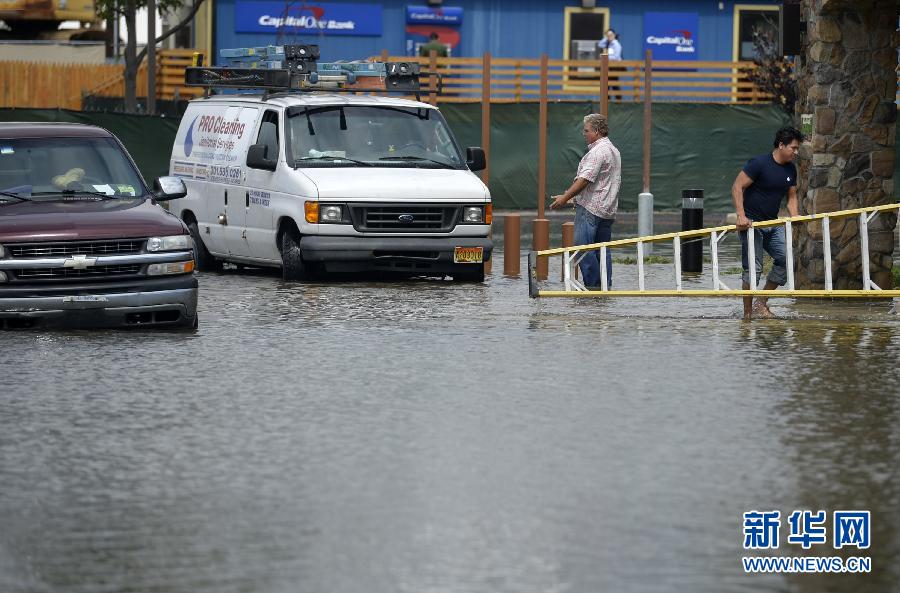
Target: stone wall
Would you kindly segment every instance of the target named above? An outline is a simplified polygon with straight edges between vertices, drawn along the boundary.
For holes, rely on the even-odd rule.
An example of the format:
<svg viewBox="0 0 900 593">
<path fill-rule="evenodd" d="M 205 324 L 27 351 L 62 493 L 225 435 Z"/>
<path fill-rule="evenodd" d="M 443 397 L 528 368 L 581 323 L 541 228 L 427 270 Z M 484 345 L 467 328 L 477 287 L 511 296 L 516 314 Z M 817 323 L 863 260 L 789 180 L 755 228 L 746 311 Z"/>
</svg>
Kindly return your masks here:
<svg viewBox="0 0 900 593">
<path fill-rule="evenodd" d="M 798 164 L 801 182 L 799 192 L 802 213 L 811 214 L 890 203 L 894 201 L 894 172 L 897 110 L 895 102 L 898 35 L 896 31 L 897 7 L 896 0 L 802 0 L 802 10 L 807 26 L 804 57 L 799 60 L 798 113 L 814 115 L 813 134 L 803 146 Z M 832 274 L 835 289 L 858 289 L 862 286 L 860 244 L 857 218 L 845 218 L 831 221 Z M 872 280 L 883 288 L 890 288 L 896 214 L 881 214 L 869 224 L 870 266 Z M 798 288 L 818 288 L 824 285 L 823 241 L 821 224 L 809 224 L 800 230 L 796 277 Z"/>
</svg>

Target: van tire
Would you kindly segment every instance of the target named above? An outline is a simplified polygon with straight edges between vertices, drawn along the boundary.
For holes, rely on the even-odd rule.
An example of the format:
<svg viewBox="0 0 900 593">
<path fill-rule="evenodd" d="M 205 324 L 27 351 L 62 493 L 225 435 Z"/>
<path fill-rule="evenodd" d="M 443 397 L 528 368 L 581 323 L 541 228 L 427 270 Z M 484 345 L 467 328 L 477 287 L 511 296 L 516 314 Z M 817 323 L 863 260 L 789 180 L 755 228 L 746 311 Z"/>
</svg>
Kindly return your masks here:
<svg viewBox="0 0 900 593">
<path fill-rule="evenodd" d="M 209 252 L 202 241 L 198 226 L 196 222 L 190 222 L 188 227 L 194 246 L 194 253 L 197 271 L 222 271 L 222 262 L 213 257 Z"/>
<path fill-rule="evenodd" d="M 452 273 L 452 277 L 455 282 L 462 282 L 483 283 L 485 279 L 485 273 L 483 264 L 478 265 L 467 264 L 463 265 L 460 265 L 459 268 Z"/>
<path fill-rule="evenodd" d="M 303 260 L 299 244 L 299 233 L 292 225 L 282 233 L 281 240 L 282 276 L 284 281 L 300 281 L 308 279 L 309 276 L 307 268 Z"/>
</svg>

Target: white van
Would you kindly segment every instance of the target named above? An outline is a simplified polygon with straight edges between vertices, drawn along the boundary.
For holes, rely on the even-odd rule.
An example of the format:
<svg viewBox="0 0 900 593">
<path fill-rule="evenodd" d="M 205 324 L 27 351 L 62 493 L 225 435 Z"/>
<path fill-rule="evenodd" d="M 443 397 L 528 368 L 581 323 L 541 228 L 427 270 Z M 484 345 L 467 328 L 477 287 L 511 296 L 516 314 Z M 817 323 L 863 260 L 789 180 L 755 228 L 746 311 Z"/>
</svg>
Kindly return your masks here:
<svg viewBox="0 0 900 593">
<path fill-rule="evenodd" d="M 472 172 L 485 169 L 484 151 L 479 148 L 468 148 L 464 157 L 438 108 L 425 103 L 398 98 L 332 93 L 224 94 L 190 101 L 173 145 L 169 172 L 185 181 L 188 196 L 177 202 L 177 212 L 193 233 L 199 270 L 220 268 L 223 262 L 282 268 L 285 280 L 301 280 L 319 272 L 389 271 L 412 275 L 447 275 L 461 281 L 481 281 L 493 248 L 489 233 L 492 215 L 490 195 L 484 183 Z"/>
</svg>

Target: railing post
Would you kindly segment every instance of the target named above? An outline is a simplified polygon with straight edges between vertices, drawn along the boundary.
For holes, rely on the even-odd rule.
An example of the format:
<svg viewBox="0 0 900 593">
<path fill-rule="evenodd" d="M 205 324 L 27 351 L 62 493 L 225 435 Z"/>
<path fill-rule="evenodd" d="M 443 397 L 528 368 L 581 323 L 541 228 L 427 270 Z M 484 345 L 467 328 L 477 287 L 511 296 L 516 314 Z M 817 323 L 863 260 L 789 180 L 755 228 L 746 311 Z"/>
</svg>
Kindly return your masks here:
<svg viewBox="0 0 900 593">
<path fill-rule="evenodd" d="M 600 99 L 601 113 L 604 117 L 608 117 L 609 89 L 609 59 L 607 54 L 603 54 L 600 61 L 601 65 L 601 95 Z"/>
<path fill-rule="evenodd" d="M 868 226 L 867 212 L 861 212 L 859 215 L 859 231 L 861 244 L 860 246 L 862 261 L 862 285 L 863 290 L 871 290 L 870 265 Z"/>
<path fill-rule="evenodd" d="M 541 55 L 540 90 L 539 117 L 539 141 L 538 186 L 537 206 L 538 218 L 543 219 L 544 213 L 546 194 L 546 161 L 547 139 L 548 62 L 548 57 L 546 53 Z"/>
<path fill-rule="evenodd" d="M 791 221 L 785 224 L 786 263 L 787 283 L 787 289 L 793 291 L 795 288 L 794 267 L 793 248 L 792 225 Z"/>
<path fill-rule="evenodd" d="M 491 100 L 491 55 L 488 51 L 483 54 L 482 75 L 482 112 L 481 110 L 482 124 L 481 134 L 482 140 L 482 147 L 485 153 L 486 165 L 485 169 L 481 172 L 482 180 L 486 185 L 489 185 L 490 153 L 490 122 Z"/>
<path fill-rule="evenodd" d="M 720 290 L 719 283 L 718 247 L 718 233 L 712 230 L 710 238 L 710 249 L 712 264 L 712 270 L 713 290 Z"/>
<path fill-rule="evenodd" d="M 156 0 L 147 0 L 148 29 L 147 32 L 148 37 L 147 46 L 147 113 L 153 115 L 156 111 L 156 51 L 155 47 L 156 43 Z"/>
<path fill-rule="evenodd" d="M 545 217 L 546 175 L 547 116 L 548 57 L 545 52 L 541 57 L 541 73 L 539 119 L 539 138 L 537 206 L 538 218 L 533 221 L 533 250 L 538 251 L 549 248 L 549 221 Z M 542 257 L 537 260 L 537 278 L 546 279 L 548 275 L 548 257 Z"/>
<path fill-rule="evenodd" d="M 569 221 L 562 224 L 562 247 L 570 247 L 574 245 L 574 222 Z M 563 280 L 565 280 L 566 272 L 566 257 L 563 257 L 563 268 L 561 271 L 561 276 Z"/>
<path fill-rule="evenodd" d="M 516 102 L 520 102 L 522 99 L 522 74 L 521 61 L 516 61 L 514 68 L 514 79 L 515 83 L 514 88 L 514 96 Z"/>
<path fill-rule="evenodd" d="M 648 49 L 645 54 L 644 73 L 644 101 L 643 134 L 643 190 L 638 199 L 638 234 L 642 236 L 653 234 L 653 221 L 654 197 L 650 190 L 651 139 L 652 114 L 651 109 L 651 82 L 650 67 L 652 52 Z M 653 252 L 652 244 L 648 244 L 648 255 Z"/>
<path fill-rule="evenodd" d="M 429 53 L 429 70 L 431 74 L 429 76 L 429 104 L 436 106 L 437 104 L 437 100 L 436 87 L 437 85 L 435 73 L 437 68 L 437 51 L 432 49 Z"/>
<path fill-rule="evenodd" d="M 748 259 L 749 269 L 749 285 L 751 290 L 756 290 L 756 273 L 755 250 L 755 230 L 751 225 L 747 230 Z"/>
<path fill-rule="evenodd" d="M 520 273 L 520 237 L 521 233 L 520 224 L 520 214 L 506 214 L 504 217 L 504 274 L 508 276 L 518 276 Z"/>
</svg>

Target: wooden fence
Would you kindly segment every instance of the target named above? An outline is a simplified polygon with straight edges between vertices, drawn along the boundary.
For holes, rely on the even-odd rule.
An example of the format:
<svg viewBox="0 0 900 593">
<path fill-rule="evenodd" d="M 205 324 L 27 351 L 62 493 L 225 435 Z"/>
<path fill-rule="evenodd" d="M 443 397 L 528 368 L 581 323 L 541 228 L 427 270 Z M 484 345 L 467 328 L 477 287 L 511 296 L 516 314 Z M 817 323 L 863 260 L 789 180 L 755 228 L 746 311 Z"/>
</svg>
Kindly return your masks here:
<svg viewBox="0 0 900 593">
<path fill-rule="evenodd" d="M 374 59 L 385 61 L 418 62 L 423 70 L 441 75 L 443 87 L 441 96 L 435 98 L 439 102 L 481 102 L 488 88 L 484 83 L 485 68 L 489 73 L 489 95 L 492 103 L 538 101 L 540 97 L 541 73 L 541 59 L 492 58 L 489 54 L 476 58 L 403 57 L 383 54 Z M 763 92 L 747 79 L 747 73 L 756 68 L 752 62 L 708 61 L 685 62 L 652 60 L 650 64 L 654 101 L 749 103 L 771 102 L 772 96 Z M 599 99 L 604 76 L 608 79 L 610 101 L 642 101 L 647 72 L 644 60 L 612 62 L 605 70 L 601 60 L 570 60 L 548 59 L 548 100 L 555 101 Z M 422 87 L 432 91 L 433 77 L 421 76 Z"/>
<path fill-rule="evenodd" d="M 443 84 L 442 95 L 430 94 L 431 102 L 482 102 L 487 96 L 492 103 L 535 101 L 540 99 L 541 59 L 492 58 L 489 54 L 474 58 L 452 58 L 392 56 L 384 52 L 372 60 L 418 62 L 424 70 L 440 74 Z M 123 65 L 91 65 L 14 62 L 0 62 L 0 107 L 20 107 L 81 109 L 82 95 L 124 96 Z M 652 81 L 652 100 L 657 101 L 740 103 L 763 103 L 772 101 L 772 96 L 763 92 L 747 79 L 747 73 L 755 68 L 753 62 L 705 61 L 690 62 L 651 60 L 649 71 Z M 587 61 L 548 59 L 547 98 L 551 101 L 600 99 L 603 78 L 608 80 L 610 101 L 642 101 L 647 73 L 646 61 L 619 61 L 604 69 L 601 61 Z M 157 66 L 157 98 L 162 99 L 193 98 L 202 94 L 202 89 L 183 86 L 184 68 L 190 65 L 193 49 L 159 50 Z M 137 76 L 137 96 L 146 96 L 146 65 Z M 423 76 L 421 80 L 425 95 L 434 90 L 435 77 Z M 486 85 L 484 72 L 490 73 Z"/>
<path fill-rule="evenodd" d="M 124 96 L 124 66 L 120 64 L 70 64 L 4 61 L 0 63 L 0 107 L 81 109 L 83 95 L 118 97 Z M 189 65 L 194 50 L 186 49 L 160 50 L 157 54 L 157 97 L 162 99 L 190 98 L 202 95 L 202 89 L 183 86 L 184 68 Z M 145 61 L 137 73 L 136 95 L 145 98 L 147 91 L 147 67 Z"/>
</svg>

